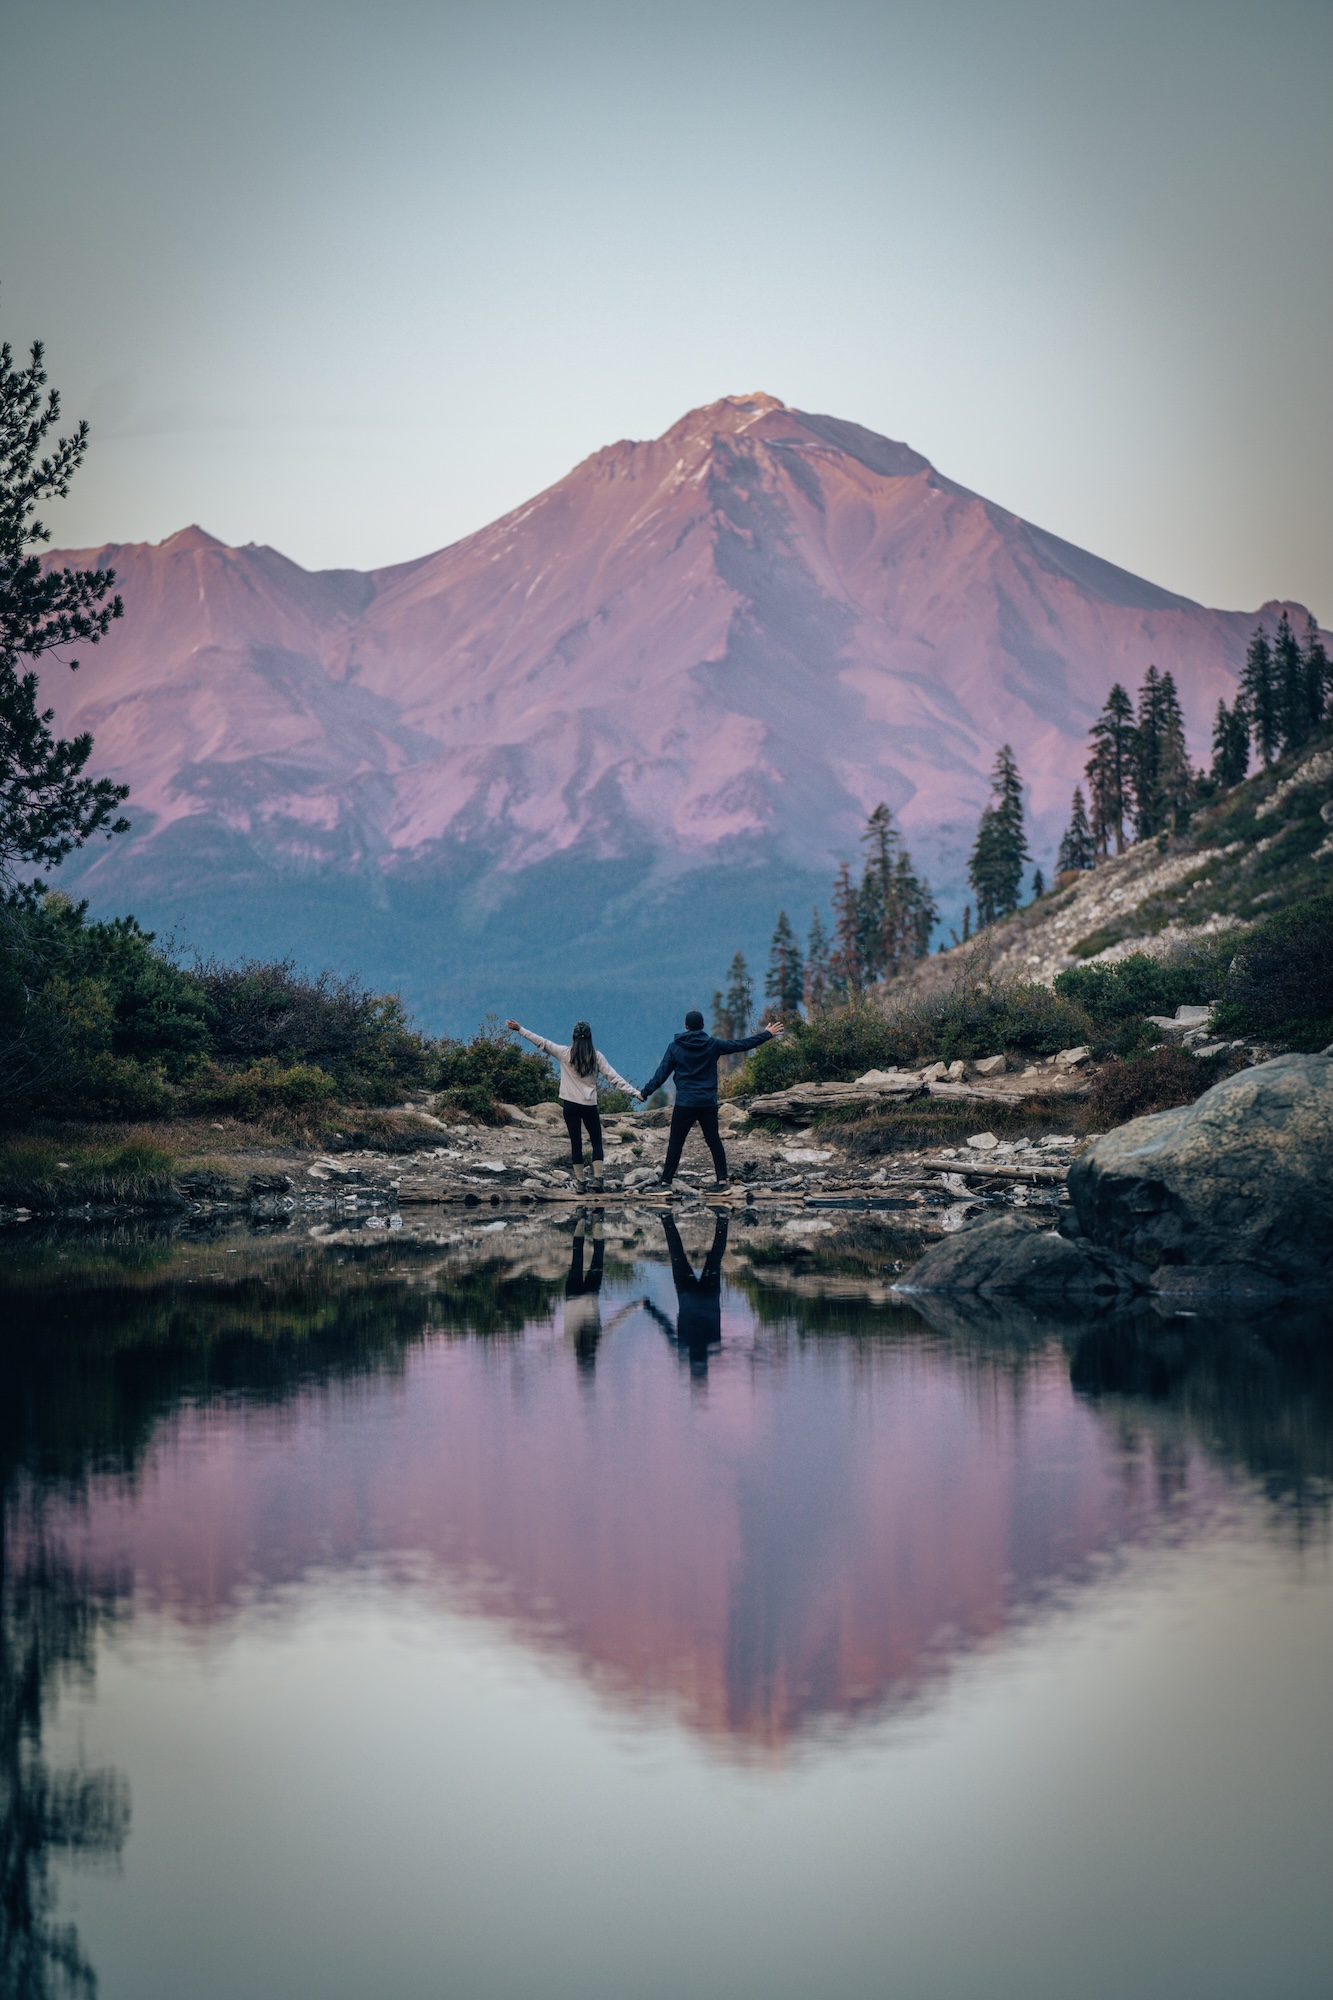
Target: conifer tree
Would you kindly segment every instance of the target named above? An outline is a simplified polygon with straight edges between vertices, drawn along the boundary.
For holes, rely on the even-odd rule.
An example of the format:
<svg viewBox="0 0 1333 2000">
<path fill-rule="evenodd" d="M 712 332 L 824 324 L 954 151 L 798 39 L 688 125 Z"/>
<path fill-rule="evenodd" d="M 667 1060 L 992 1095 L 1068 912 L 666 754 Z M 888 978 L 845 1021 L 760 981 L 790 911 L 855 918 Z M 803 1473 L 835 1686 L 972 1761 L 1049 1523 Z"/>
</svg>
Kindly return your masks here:
<svg viewBox="0 0 1333 2000">
<path fill-rule="evenodd" d="M 813 909 L 806 949 L 804 981 L 804 999 L 808 1017 L 813 1018 L 822 1012 L 828 1003 L 830 991 L 829 941 L 817 906 Z"/>
<path fill-rule="evenodd" d="M 1154 664 L 1150 665 L 1140 690 L 1137 724 L 1133 745 L 1133 771 L 1136 837 L 1144 839 L 1180 823 L 1188 803 L 1192 783 L 1181 708 L 1171 673 L 1160 674 Z"/>
<path fill-rule="evenodd" d="M 765 994 L 777 1016 L 785 1020 L 798 1016 L 803 996 L 804 968 L 801 951 L 785 911 L 780 911 L 771 942 L 769 961 L 765 984 Z"/>
<path fill-rule="evenodd" d="M 1280 709 L 1272 652 L 1266 634 L 1257 627 L 1248 646 L 1246 661 L 1241 676 L 1237 705 L 1242 707 L 1249 731 L 1265 768 L 1271 764 L 1280 739 Z"/>
<path fill-rule="evenodd" d="M 1118 683 L 1113 683 L 1102 712 L 1089 731 L 1094 751 L 1084 770 L 1089 781 L 1092 831 L 1097 853 L 1107 854 L 1113 841 L 1116 855 L 1124 851 L 1124 828 L 1133 811 L 1133 772 L 1135 725 L 1133 705 L 1127 691 Z"/>
<path fill-rule="evenodd" d="M 1306 684 L 1306 663 L 1299 643 L 1292 630 L 1288 613 L 1283 609 L 1273 644 L 1272 660 L 1282 746 L 1285 753 L 1298 748 L 1308 737 L 1310 726 Z"/>
<path fill-rule="evenodd" d="M 1095 865 L 1096 851 L 1081 787 L 1076 786 L 1072 798 L 1070 823 L 1062 838 L 1057 859 L 1057 873 L 1090 870 Z"/>
<path fill-rule="evenodd" d="M 1041 898 L 1046 892 L 1046 885 L 1042 870 L 1039 866 L 1034 872 L 1032 894 L 1034 900 Z"/>
<path fill-rule="evenodd" d="M 1243 780 L 1249 764 L 1249 733 L 1238 697 L 1235 707 L 1229 711 L 1223 701 L 1219 701 L 1213 728 L 1211 776 L 1218 785 L 1229 789 Z"/>
<path fill-rule="evenodd" d="M 1025 839 L 1021 781 L 1010 747 L 1006 743 L 997 754 L 992 774 L 992 802 L 983 810 L 976 841 L 969 863 L 969 879 L 977 898 L 978 923 L 984 925 L 1017 909 L 1023 871 L 1029 856 Z"/>
<path fill-rule="evenodd" d="M 1307 614 L 1307 620 L 1303 653 L 1304 680 L 1308 723 L 1311 732 L 1318 728 L 1326 716 L 1330 693 L 1333 692 L 1333 677 L 1317 623 L 1312 615 Z"/>
<path fill-rule="evenodd" d="M 729 1038 L 741 1039 L 749 1033 L 753 1012 L 753 988 L 746 959 L 739 949 L 734 955 L 728 970 L 728 980 L 724 1001 L 725 1019 L 729 1024 L 724 1032 Z"/>
<path fill-rule="evenodd" d="M 887 804 L 881 802 L 870 815 L 862 839 L 866 855 L 858 898 L 858 941 L 864 982 L 897 977 L 906 962 L 925 955 L 938 912 L 928 884 L 917 876 Z"/>
<path fill-rule="evenodd" d="M 861 992 L 864 984 L 864 970 L 861 952 L 861 908 L 858 890 L 851 877 L 850 865 L 844 861 L 840 866 L 833 890 L 834 938 L 830 959 L 830 990 L 837 999 L 845 1002 Z"/>
<path fill-rule="evenodd" d="M 99 831 L 108 838 L 129 828 L 116 811 L 129 787 L 83 776 L 94 743 L 90 733 L 60 740 L 51 732 L 52 710 L 38 710 L 38 675 L 21 667 L 78 642 L 97 645 L 123 611 L 121 598 L 109 596 L 115 579 L 113 570 L 44 570 L 33 545 L 50 541 L 50 532 L 35 512 L 47 500 L 64 497 L 85 453 L 89 426 L 82 422 L 42 457 L 43 444 L 61 412 L 58 391 L 41 394 L 46 384 L 42 343 L 33 343 L 28 366 L 15 365 L 10 344 L 0 345 L 0 884 L 9 879 L 15 862 L 56 863 Z"/>
</svg>

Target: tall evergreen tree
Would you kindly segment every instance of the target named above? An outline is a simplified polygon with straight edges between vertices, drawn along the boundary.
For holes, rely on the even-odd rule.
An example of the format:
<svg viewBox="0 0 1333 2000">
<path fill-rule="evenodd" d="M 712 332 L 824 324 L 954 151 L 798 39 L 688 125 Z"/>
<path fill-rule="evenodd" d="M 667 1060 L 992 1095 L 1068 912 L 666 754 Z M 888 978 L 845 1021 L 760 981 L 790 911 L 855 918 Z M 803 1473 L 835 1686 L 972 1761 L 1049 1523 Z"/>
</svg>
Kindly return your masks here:
<svg viewBox="0 0 1333 2000">
<path fill-rule="evenodd" d="M 1333 690 L 1333 675 L 1330 671 L 1330 664 L 1317 623 L 1312 615 L 1307 614 L 1303 660 L 1307 718 L 1311 733 L 1318 728 L 1327 715 L 1329 698 Z"/>
<path fill-rule="evenodd" d="M 90 734 L 59 740 L 49 728 L 55 712 L 38 710 L 38 673 L 21 667 L 76 643 L 96 645 L 123 611 L 121 598 L 112 596 L 113 570 L 44 570 L 33 545 L 50 541 L 50 533 L 35 511 L 48 500 L 65 497 L 85 454 L 89 428 L 83 422 L 42 456 L 46 436 L 59 419 L 60 401 L 55 389 L 46 394 L 42 344 L 34 342 L 28 366 L 15 365 L 10 344 L 0 345 L 0 885 L 11 880 L 14 863 L 56 863 L 99 831 L 108 837 L 129 827 L 115 812 L 129 787 L 83 776 L 94 741 Z"/>
<path fill-rule="evenodd" d="M 746 959 L 739 949 L 734 955 L 729 968 L 725 992 L 714 992 L 712 1033 L 730 1039 L 741 1039 L 748 1033 L 753 1013 L 753 988 Z"/>
<path fill-rule="evenodd" d="M 1282 746 L 1285 753 L 1299 748 L 1307 738 L 1311 727 L 1306 690 L 1306 663 L 1299 643 L 1292 629 L 1286 609 L 1281 614 L 1273 645 L 1272 660 Z"/>
<path fill-rule="evenodd" d="M 1039 866 L 1034 872 L 1032 888 L 1033 900 L 1041 898 L 1046 892 L 1046 886 L 1043 872 Z"/>
<path fill-rule="evenodd" d="M 857 886 L 853 883 L 849 863 L 843 862 L 840 866 L 833 890 L 834 935 L 830 961 L 830 991 L 839 1001 L 847 1001 L 862 991 L 864 983 L 864 968 L 861 949 L 861 905 Z"/>
<path fill-rule="evenodd" d="M 1113 842 L 1115 854 L 1123 853 L 1125 823 L 1132 816 L 1135 725 L 1133 705 L 1127 691 L 1118 683 L 1113 683 L 1102 712 L 1090 729 L 1093 751 L 1084 771 L 1089 781 L 1092 831 L 1097 853 L 1107 855 Z"/>
<path fill-rule="evenodd" d="M 1023 872 L 1029 857 L 1025 836 L 1021 781 L 1010 746 L 1005 744 L 997 754 L 992 774 L 992 802 L 983 811 L 974 848 L 969 863 L 969 879 L 977 897 L 978 921 L 984 925 L 1017 909 Z"/>
<path fill-rule="evenodd" d="M 779 1018 L 792 1019 L 798 1016 L 803 997 L 804 967 L 801 951 L 785 911 L 780 911 L 771 942 L 769 961 L 765 984 L 765 995 Z"/>
<path fill-rule="evenodd" d="M 1095 864 L 1096 851 L 1081 787 L 1076 786 L 1072 797 L 1070 822 L 1062 838 L 1057 859 L 1057 873 L 1091 870 Z"/>
<path fill-rule="evenodd" d="M 804 983 L 804 998 L 807 1014 L 812 1019 L 823 1011 L 828 1003 L 830 992 L 829 940 L 817 906 L 813 909 L 806 949 Z"/>
<path fill-rule="evenodd" d="M 1212 778 L 1220 786 L 1229 789 L 1243 780 L 1249 764 L 1249 734 L 1239 698 L 1234 708 L 1228 711 L 1225 703 L 1219 699 L 1212 735 Z"/>
<path fill-rule="evenodd" d="M 1242 709 L 1255 746 L 1265 767 L 1271 765 L 1280 740 L 1281 714 L 1272 650 L 1263 628 L 1256 628 L 1249 645 L 1241 677 L 1237 703 Z"/>
<path fill-rule="evenodd" d="M 1143 840 L 1180 823 L 1188 803 L 1192 783 L 1181 708 L 1171 673 L 1160 674 L 1154 664 L 1150 665 L 1140 690 L 1137 723 L 1133 746 L 1136 837 Z"/>
<path fill-rule="evenodd" d="M 881 803 L 870 815 L 861 841 L 867 851 L 858 896 L 858 938 L 863 977 L 866 982 L 896 977 L 907 962 L 926 954 L 938 911 L 928 884 L 917 876 L 887 804 Z"/>
</svg>

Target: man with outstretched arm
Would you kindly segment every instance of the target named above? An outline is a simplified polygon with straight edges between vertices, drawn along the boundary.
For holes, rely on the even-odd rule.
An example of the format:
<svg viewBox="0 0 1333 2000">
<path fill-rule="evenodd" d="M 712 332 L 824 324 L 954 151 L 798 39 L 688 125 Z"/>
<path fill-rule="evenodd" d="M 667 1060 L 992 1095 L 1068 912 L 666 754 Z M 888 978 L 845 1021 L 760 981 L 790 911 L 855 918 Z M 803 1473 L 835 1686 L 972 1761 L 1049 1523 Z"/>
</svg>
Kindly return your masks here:
<svg viewBox="0 0 1333 2000">
<path fill-rule="evenodd" d="M 720 1056 L 747 1051 L 781 1035 L 780 1022 L 745 1039 L 722 1039 L 704 1033 L 703 1015 L 696 1009 L 685 1015 L 685 1031 L 674 1038 L 650 1081 L 643 1088 L 641 1095 L 647 1100 L 674 1073 L 676 1094 L 661 1184 L 669 1188 L 676 1173 L 687 1134 L 697 1122 L 712 1156 L 719 1190 L 729 1187 L 726 1157 L 719 1132 L 717 1066 Z"/>
</svg>

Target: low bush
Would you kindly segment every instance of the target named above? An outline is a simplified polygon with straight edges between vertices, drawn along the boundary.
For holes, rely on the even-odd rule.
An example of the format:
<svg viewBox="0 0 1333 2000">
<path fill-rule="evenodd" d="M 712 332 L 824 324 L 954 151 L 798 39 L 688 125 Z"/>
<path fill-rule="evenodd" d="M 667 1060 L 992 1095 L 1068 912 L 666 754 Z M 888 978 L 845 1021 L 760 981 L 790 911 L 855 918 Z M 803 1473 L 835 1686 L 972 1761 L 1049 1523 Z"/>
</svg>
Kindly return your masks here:
<svg viewBox="0 0 1333 2000">
<path fill-rule="evenodd" d="M 488 1020 L 471 1041 L 442 1044 L 437 1060 L 436 1075 L 440 1096 L 438 1108 L 442 1114 L 452 1108 L 485 1123 L 499 1122 L 498 1104 L 507 1103 L 523 1107 L 557 1099 L 557 1083 L 548 1059 L 541 1054 L 524 1052 L 504 1031 Z"/>
<path fill-rule="evenodd" d="M 246 1066 L 263 1062 L 313 1064 L 332 1077 L 340 1092 L 364 1103 L 386 1103 L 402 1097 L 405 1088 L 427 1086 L 435 1080 L 436 1058 L 433 1046 L 411 1026 L 398 996 L 371 993 L 359 980 L 326 971 L 312 977 L 299 974 L 293 961 L 223 963 L 213 960 L 198 965 L 193 973 L 204 998 L 211 1054 L 222 1066 Z"/>
<path fill-rule="evenodd" d="M 271 1059 L 251 1064 L 246 1070 L 227 1072 L 211 1064 L 192 1078 L 185 1094 L 185 1108 L 194 1113 L 209 1112 L 251 1121 L 273 1110 L 303 1111 L 332 1100 L 336 1088 L 333 1078 L 318 1066 L 308 1063 L 292 1063 L 284 1066 Z"/>
<path fill-rule="evenodd" d="M 904 1150 L 940 1146 L 957 1146 L 982 1128 L 1004 1138 L 1041 1137 L 1052 1132 L 1081 1132 L 1086 1121 L 1086 1106 L 1080 1100 L 1028 1098 L 1013 1106 L 997 1101 L 993 1106 L 920 1098 L 872 1112 L 845 1112 L 817 1120 L 814 1129 L 820 1138 L 832 1138 L 853 1158 L 870 1159 Z"/>
<path fill-rule="evenodd" d="M 1257 1036 L 1300 1050 L 1317 1051 L 1333 1041 L 1333 896 L 1325 894 L 1293 905 L 1258 924 L 1238 948 L 1213 1017 L 1213 1026 L 1220 1034 Z"/>
<path fill-rule="evenodd" d="M 752 1096 L 811 1081 L 850 1081 L 869 1069 L 976 1058 L 1003 1052 L 1029 1057 L 1048 1055 L 1092 1039 L 1093 1023 L 1082 1005 L 1039 984 L 964 976 L 943 993 L 912 996 L 882 1005 L 861 1004 L 793 1024 L 781 1038 L 754 1051 L 728 1088 L 728 1095 Z"/>
<path fill-rule="evenodd" d="M 1172 1015 L 1180 1005 L 1204 1005 L 1220 996 L 1235 945 L 1222 937 L 1198 949 L 1166 959 L 1155 959 L 1143 953 L 1133 953 L 1116 962 L 1081 965 L 1059 973 L 1054 982 L 1055 994 L 1082 1008 L 1099 1031 L 1108 1032 L 1120 1023 L 1153 1014 Z"/>
<path fill-rule="evenodd" d="M 1165 1045 L 1107 1063 L 1093 1080 L 1088 1119 L 1090 1129 L 1108 1130 L 1139 1116 L 1192 1103 L 1226 1073 L 1226 1064 L 1198 1059 L 1176 1045 Z"/>
</svg>

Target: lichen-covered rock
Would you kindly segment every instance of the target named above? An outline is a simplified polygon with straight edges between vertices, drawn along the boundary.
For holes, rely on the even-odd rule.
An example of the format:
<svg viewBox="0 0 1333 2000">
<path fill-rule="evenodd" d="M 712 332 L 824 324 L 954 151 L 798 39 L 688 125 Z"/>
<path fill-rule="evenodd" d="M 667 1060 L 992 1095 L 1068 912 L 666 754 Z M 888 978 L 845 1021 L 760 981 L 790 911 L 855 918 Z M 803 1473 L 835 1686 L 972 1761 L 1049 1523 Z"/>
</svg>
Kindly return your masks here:
<svg viewBox="0 0 1333 2000">
<path fill-rule="evenodd" d="M 1024 1211 L 982 1217 L 930 1247 L 895 1289 L 909 1293 L 955 1292 L 1008 1293 L 1111 1298 L 1131 1293 L 1147 1273 L 1134 1273 L 1088 1246 L 1070 1241 L 1052 1228 L 1049 1216 L 1041 1219 Z"/>
<path fill-rule="evenodd" d="M 1333 1059 L 1293 1053 L 1241 1072 L 1213 1087 L 1192 1105 L 1139 1118 L 1098 1138 L 1070 1168 L 1069 1194 L 1085 1237 L 1155 1270 L 1164 1265 L 1191 1266 L 1196 1290 L 1211 1270 L 1219 1291 L 1234 1290 L 1239 1266 L 1294 1288 L 1327 1283 L 1333 1264 Z"/>
</svg>

